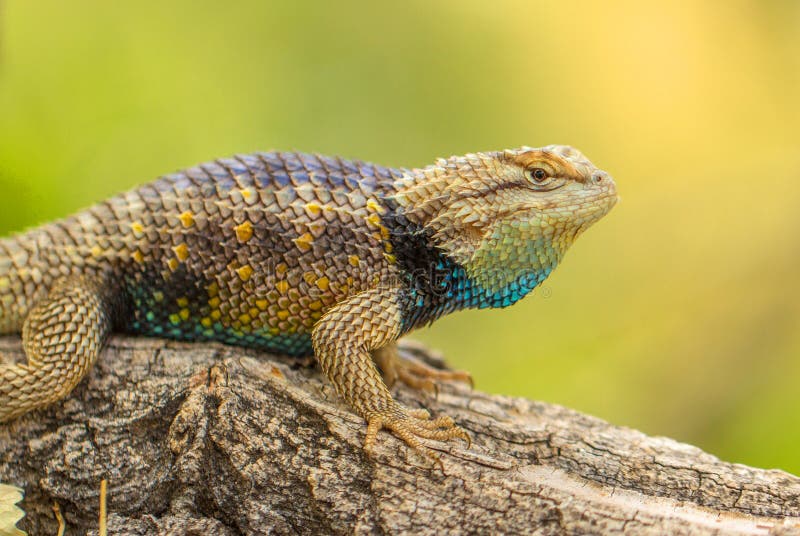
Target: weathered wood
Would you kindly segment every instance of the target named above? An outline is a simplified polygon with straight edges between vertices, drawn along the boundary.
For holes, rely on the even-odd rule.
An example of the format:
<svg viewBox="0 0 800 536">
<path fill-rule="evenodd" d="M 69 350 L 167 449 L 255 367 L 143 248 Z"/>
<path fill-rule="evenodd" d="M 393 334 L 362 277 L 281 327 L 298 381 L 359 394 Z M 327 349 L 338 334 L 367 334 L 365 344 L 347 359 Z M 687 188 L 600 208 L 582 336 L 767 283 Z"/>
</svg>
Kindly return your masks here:
<svg viewBox="0 0 800 536">
<path fill-rule="evenodd" d="M 97 531 L 99 482 L 109 479 L 109 534 L 344 534 L 348 533 L 437 534 L 501 533 L 518 534 L 800 534 L 800 478 L 775 470 L 763 470 L 722 462 L 696 448 L 607 423 L 558 406 L 514 398 L 487 395 L 456 384 L 443 385 L 437 399 L 399 387 L 396 396 L 408 406 L 426 405 L 435 414 L 450 414 L 473 435 L 473 445 L 429 443 L 442 453 L 444 473 L 383 431 L 373 459 L 361 451 L 365 423 L 343 405 L 315 368 L 298 366 L 289 360 L 235 348 L 115 337 L 89 376 L 65 402 L 0 426 L 0 481 L 25 488 L 27 517 L 21 525 L 32 534 L 56 534 L 52 504 L 57 501 L 67 522 L 67 535 Z M 19 340 L 1 339 L 0 351 L 20 358 Z"/>
</svg>

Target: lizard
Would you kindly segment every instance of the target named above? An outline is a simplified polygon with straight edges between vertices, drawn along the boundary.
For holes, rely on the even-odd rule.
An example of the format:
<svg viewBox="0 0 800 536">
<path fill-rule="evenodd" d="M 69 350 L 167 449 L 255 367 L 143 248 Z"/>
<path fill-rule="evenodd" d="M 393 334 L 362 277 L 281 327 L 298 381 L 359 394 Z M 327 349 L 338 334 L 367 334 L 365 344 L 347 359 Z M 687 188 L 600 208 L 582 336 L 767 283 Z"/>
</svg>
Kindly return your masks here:
<svg viewBox="0 0 800 536">
<path fill-rule="evenodd" d="M 554 145 L 474 153 L 451 157 L 422 168 L 391 168 L 361 161 L 292 152 L 262 152 L 219 159 L 165 176 L 70 216 L 0 240 L 0 334 L 21 333 L 27 363 L 0 359 L 0 423 L 66 397 L 92 367 L 112 331 L 188 341 L 214 341 L 295 356 L 313 356 L 339 396 L 366 421 L 364 449 L 371 453 L 380 430 L 386 428 L 415 450 L 438 459 L 423 440 L 471 439 L 448 415 L 433 418 L 426 409 L 411 409 L 396 402 L 388 388 L 397 380 L 420 389 L 445 380 L 470 380 L 468 373 L 435 369 L 400 355 L 396 339 L 453 311 L 470 308 L 499 308 L 514 304 L 543 282 L 578 236 L 612 209 L 618 197 L 614 180 L 571 146 Z"/>
</svg>

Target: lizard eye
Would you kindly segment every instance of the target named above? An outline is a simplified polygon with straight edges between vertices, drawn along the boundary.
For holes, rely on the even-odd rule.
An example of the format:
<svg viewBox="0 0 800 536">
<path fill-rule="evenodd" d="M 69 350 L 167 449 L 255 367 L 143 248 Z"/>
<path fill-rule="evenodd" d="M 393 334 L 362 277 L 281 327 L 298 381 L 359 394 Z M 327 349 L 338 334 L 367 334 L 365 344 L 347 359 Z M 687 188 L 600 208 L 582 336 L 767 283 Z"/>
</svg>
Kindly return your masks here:
<svg viewBox="0 0 800 536">
<path fill-rule="evenodd" d="M 540 168 L 533 168 L 529 169 L 527 173 L 532 180 L 537 183 L 542 183 L 548 179 L 549 175 L 544 169 Z"/>
</svg>

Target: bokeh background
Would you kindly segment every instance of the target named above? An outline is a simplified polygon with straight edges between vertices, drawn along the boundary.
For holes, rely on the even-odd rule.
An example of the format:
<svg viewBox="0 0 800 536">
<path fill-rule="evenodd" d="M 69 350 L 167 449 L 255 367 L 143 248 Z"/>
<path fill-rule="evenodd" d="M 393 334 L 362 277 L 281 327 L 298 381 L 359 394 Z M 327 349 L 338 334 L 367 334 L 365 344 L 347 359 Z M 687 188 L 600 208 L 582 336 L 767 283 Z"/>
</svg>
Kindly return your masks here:
<svg viewBox="0 0 800 536">
<path fill-rule="evenodd" d="M 523 145 L 573 144 L 616 177 L 623 203 L 581 238 L 542 289 L 508 310 L 455 313 L 416 336 L 445 351 L 453 365 L 472 371 L 481 390 L 555 401 L 624 425 L 694 443 L 724 459 L 800 473 L 800 101 L 800 3 L 793 1 L 623 2 L 553 1 L 276 2 L 19 0 L 0 3 L 0 232 L 5 234 L 67 213 L 166 172 L 230 153 L 275 148 L 333 153 L 401 166 L 424 165 L 438 156 Z"/>
</svg>

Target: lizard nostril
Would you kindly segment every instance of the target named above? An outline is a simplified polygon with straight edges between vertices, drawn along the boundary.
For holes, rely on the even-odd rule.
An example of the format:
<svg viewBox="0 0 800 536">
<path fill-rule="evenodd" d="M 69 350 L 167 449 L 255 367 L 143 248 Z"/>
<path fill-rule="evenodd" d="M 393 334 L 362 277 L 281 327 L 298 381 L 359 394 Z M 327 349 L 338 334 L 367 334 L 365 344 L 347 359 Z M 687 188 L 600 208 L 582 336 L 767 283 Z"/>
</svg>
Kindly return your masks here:
<svg viewBox="0 0 800 536">
<path fill-rule="evenodd" d="M 603 172 L 596 172 L 592 174 L 591 178 L 591 182 L 596 185 L 601 184 L 605 179 L 607 175 Z"/>
</svg>

